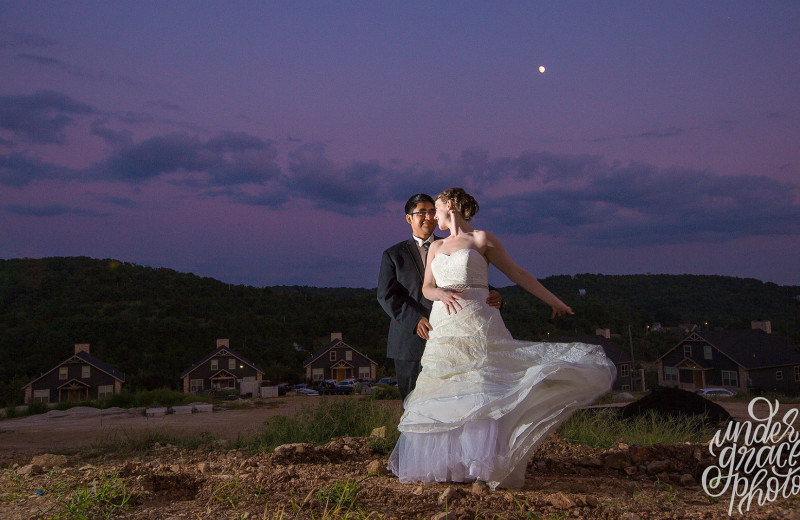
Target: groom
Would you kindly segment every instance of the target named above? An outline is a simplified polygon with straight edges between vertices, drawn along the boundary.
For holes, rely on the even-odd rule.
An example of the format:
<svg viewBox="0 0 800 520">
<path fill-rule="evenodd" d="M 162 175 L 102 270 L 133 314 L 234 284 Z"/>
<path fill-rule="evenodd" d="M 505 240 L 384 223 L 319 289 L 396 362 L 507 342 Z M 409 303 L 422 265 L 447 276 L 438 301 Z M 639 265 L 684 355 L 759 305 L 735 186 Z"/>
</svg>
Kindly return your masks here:
<svg viewBox="0 0 800 520">
<path fill-rule="evenodd" d="M 432 302 L 423 297 L 422 290 L 428 245 L 439 238 L 433 235 L 436 226 L 434 201 L 429 195 L 420 193 L 412 196 L 405 204 L 405 220 L 411 227 L 412 235 L 411 239 L 400 242 L 387 249 L 383 253 L 377 290 L 377 300 L 391 319 L 387 343 L 387 357 L 394 360 L 399 391 L 403 399 L 414 389 L 417 377 L 422 368 L 420 362 L 427 339 L 432 328 L 428 320 L 430 314 Z M 501 304 L 501 295 L 495 290 L 491 290 L 487 301 L 489 305 L 499 308 Z"/>
</svg>

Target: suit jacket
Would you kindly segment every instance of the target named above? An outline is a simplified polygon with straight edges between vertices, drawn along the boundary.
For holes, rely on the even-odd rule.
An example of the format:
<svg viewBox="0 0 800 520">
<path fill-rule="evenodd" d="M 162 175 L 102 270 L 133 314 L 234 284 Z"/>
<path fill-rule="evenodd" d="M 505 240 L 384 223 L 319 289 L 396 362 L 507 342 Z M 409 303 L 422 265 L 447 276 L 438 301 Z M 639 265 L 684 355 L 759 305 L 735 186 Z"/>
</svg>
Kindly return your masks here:
<svg viewBox="0 0 800 520">
<path fill-rule="evenodd" d="M 402 360 L 421 360 L 426 342 L 416 334 L 416 327 L 421 317 L 429 318 L 432 302 L 422 295 L 422 288 L 424 277 L 424 269 L 415 240 L 411 238 L 385 250 L 382 257 L 377 290 L 377 300 L 391 319 L 387 343 L 387 357 Z M 440 238 L 434 236 L 434 241 Z"/>
</svg>

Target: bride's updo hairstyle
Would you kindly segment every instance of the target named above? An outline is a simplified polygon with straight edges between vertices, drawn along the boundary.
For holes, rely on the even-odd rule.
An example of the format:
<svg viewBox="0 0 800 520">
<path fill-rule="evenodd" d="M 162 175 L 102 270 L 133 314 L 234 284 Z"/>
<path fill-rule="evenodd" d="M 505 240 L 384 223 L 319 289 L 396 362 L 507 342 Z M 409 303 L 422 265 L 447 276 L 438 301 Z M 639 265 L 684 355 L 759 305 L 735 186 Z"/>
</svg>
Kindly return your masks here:
<svg viewBox="0 0 800 520">
<path fill-rule="evenodd" d="M 451 201 L 456 211 L 467 221 L 468 221 L 478 212 L 479 208 L 477 201 L 460 187 L 453 187 L 442 192 L 437 196 L 437 200 L 441 199 L 444 202 Z"/>
</svg>

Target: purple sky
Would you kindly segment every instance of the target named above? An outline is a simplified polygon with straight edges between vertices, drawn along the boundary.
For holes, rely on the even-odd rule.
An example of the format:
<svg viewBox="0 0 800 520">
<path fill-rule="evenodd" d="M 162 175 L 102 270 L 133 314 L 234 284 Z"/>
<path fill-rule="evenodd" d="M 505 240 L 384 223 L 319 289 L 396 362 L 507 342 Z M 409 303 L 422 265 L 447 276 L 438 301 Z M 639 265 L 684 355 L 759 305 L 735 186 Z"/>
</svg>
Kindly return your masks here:
<svg viewBox="0 0 800 520">
<path fill-rule="evenodd" d="M 238 284 L 375 287 L 382 249 L 411 235 L 401 210 L 408 195 L 463 185 L 482 205 L 474 225 L 496 232 L 518 263 L 540 277 L 556 274 L 693 273 L 751 277 L 783 284 L 800 284 L 800 6 L 795 1 L 543 2 L 21 2 L 0 0 L 0 258 L 87 255 L 175 269 Z M 508 285 L 506 278 L 493 274 L 494 284 Z"/>
</svg>

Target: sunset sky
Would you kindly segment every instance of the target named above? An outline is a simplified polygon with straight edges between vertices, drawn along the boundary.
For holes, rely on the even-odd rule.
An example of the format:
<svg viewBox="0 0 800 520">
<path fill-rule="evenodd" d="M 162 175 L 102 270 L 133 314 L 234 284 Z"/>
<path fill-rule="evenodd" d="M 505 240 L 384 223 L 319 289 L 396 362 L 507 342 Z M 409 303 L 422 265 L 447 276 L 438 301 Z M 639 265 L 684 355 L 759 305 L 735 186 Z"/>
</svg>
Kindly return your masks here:
<svg viewBox="0 0 800 520">
<path fill-rule="evenodd" d="M 495 232 L 518 263 L 538 277 L 560 274 L 686 273 L 731 275 L 800 286 L 800 5 L 795 1 L 338 2 L 43 1 L 0 1 L 0 258 L 67 256 L 111 258 L 252 285 L 376 286 L 382 249 L 411 236 L 402 208 L 409 195 L 462 185 L 482 205 L 474 226 Z M 503 287 L 511 282 L 494 272 L 492 282 Z"/>
</svg>

